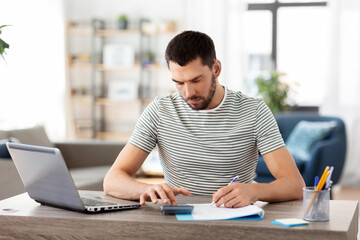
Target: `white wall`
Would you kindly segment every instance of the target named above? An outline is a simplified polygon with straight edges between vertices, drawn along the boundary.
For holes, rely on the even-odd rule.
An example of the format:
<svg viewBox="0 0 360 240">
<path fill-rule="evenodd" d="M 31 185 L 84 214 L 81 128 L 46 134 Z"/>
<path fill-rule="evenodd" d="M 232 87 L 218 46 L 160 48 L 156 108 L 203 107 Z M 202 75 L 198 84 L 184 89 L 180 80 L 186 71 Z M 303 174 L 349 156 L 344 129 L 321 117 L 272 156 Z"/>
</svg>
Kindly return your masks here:
<svg viewBox="0 0 360 240">
<path fill-rule="evenodd" d="M 63 6 L 61 0 L 34 0 L 30 1 L 24 0 L 1 0 L 0 25 L 12 25 L 2 29 L 1 38 L 11 46 L 7 51 L 6 59 L 6 63 L 0 58 L 0 100 L 1 104 L 0 113 L 0 129 L 8 129 L 32 127 L 35 125 L 44 125 L 51 139 L 56 139 L 63 138 L 65 134 L 64 102 L 65 88 L 64 74 L 65 66 L 65 57 L 64 42 L 65 28 L 63 20 Z"/>
</svg>

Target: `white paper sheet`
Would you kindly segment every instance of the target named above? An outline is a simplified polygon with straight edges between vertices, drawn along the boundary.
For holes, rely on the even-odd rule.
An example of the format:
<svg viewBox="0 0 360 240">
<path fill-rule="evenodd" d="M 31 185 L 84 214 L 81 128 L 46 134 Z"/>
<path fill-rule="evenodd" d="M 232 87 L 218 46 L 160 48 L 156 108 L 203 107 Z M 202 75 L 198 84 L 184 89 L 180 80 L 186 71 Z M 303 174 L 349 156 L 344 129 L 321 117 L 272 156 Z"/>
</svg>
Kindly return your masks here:
<svg viewBox="0 0 360 240">
<path fill-rule="evenodd" d="M 250 216 L 257 215 L 262 218 L 264 214 L 264 210 L 254 205 L 250 205 L 245 207 L 239 208 L 227 208 L 223 206 L 219 207 L 207 203 L 205 204 L 188 204 L 194 206 L 194 211 L 190 214 L 177 215 L 177 220 L 227 220 Z"/>
</svg>

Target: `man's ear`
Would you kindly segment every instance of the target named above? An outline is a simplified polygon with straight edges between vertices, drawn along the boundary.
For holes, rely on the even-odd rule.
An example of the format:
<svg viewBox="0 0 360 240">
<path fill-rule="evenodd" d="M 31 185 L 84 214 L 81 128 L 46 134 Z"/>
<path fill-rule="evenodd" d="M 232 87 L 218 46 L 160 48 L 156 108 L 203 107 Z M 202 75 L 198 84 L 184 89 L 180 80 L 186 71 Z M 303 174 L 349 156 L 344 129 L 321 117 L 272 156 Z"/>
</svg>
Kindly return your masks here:
<svg viewBox="0 0 360 240">
<path fill-rule="evenodd" d="M 212 69 L 213 73 L 216 78 L 220 75 L 221 71 L 221 63 L 220 61 L 216 59 L 214 62 Z"/>
</svg>

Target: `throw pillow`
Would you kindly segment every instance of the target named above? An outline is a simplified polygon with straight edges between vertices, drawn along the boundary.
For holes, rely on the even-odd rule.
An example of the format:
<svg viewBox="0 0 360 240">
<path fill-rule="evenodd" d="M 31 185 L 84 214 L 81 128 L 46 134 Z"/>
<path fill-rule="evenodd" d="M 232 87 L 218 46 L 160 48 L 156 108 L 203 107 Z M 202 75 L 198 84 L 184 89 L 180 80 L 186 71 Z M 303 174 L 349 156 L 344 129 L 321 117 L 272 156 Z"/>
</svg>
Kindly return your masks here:
<svg viewBox="0 0 360 240">
<path fill-rule="evenodd" d="M 336 126 L 336 121 L 316 122 L 305 121 L 303 120 L 298 123 L 292 131 L 286 141 L 286 145 L 291 154 L 296 158 L 299 158 L 306 161 L 310 160 L 311 156 L 311 150 L 314 145 L 319 141 L 325 139 Z"/>
<path fill-rule="evenodd" d="M 40 125 L 35 127 L 20 129 L 16 129 L 7 131 L 8 136 L 11 137 L 18 139 L 21 143 L 34 145 L 50 147 L 54 147 L 54 145 L 49 139 L 45 130 L 44 126 Z"/>
<path fill-rule="evenodd" d="M 11 158 L 11 157 L 6 146 L 6 142 L 20 142 L 17 139 L 13 138 L 10 138 L 6 139 L 0 140 L 0 158 Z"/>
</svg>

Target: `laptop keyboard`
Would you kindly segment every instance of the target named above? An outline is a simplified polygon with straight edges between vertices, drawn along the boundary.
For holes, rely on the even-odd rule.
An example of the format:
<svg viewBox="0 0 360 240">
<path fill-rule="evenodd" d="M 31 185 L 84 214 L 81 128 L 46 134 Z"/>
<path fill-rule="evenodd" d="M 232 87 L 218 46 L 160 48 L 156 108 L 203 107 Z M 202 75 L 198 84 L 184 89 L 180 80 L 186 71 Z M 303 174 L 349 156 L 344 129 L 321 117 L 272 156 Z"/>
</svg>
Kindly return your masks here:
<svg viewBox="0 0 360 240">
<path fill-rule="evenodd" d="M 116 203 L 108 202 L 101 200 L 94 199 L 88 198 L 82 198 L 84 197 L 81 198 L 85 206 L 105 206 L 116 205 Z"/>
</svg>

